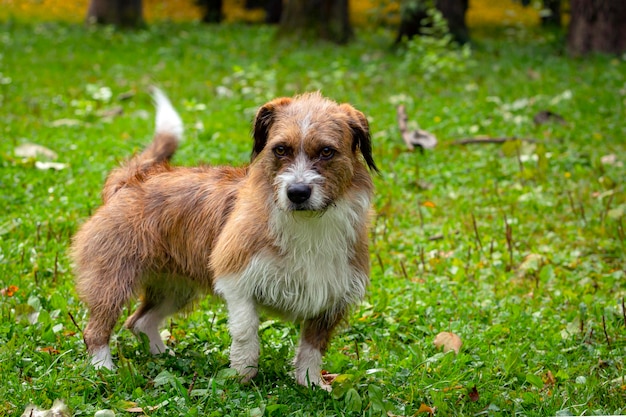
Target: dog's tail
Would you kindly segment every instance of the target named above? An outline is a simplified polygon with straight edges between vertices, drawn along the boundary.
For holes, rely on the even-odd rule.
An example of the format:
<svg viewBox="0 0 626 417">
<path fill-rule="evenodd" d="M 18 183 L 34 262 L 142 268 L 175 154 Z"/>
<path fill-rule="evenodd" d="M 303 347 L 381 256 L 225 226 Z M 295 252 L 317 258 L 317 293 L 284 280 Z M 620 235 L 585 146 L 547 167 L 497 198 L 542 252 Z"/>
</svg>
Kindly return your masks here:
<svg viewBox="0 0 626 417">
<path fill-rule="evenodd" d="M 183 136 L 184 130 L 182 120 L 167 97 L 160 89 L 152 87 L 152 95 L 156 109 L 156 127 L 153 141 L 139 154 L 122 166 L 112 171 L 106 181 L 102 194 L 102 198 L 104 202 L 108 201 L 115 193 L 125 186 L 143 182 L 149 174 L 167 170 L 169 161 L 175 152 Z"/>
</svg>

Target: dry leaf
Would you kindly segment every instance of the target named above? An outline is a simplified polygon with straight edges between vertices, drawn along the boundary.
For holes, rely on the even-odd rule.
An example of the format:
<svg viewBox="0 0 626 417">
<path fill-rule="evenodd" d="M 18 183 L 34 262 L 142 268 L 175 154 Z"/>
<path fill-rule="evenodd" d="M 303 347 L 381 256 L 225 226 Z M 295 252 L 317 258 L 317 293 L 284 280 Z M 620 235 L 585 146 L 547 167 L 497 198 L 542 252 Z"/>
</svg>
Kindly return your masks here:
<svg viewBox="0 0 626 417">
<path fill-rule="evenodd" d="M 339 374 L 333 374 L 326 372 L 328 371 L 323 370 L 322 372 L 321 370 L 321 374 L 323 381 L 329 384 L 333 384 L 331 383 L 336 379 Z"/>
<path fill-rule="evenodd" d="M 431 407 L 423 403 L 422 403 L 419 408 L 417 413 L 423 413 L 427 412 L 428 413 L 432 416 L 434 415 L 436 411 L 436 407 Z"/>
<path fill-rule="evenodd" d="M 12 297 L 19 289 L 18 287 L 14 285 L 11 285 L 5 288 L 1 289 L 0 290 L 0 295 L 5 296 Z"/>
<path fill-rule="evenodd" d="M 51 125 L 52 127 L 71 126 L 77 126 L 82 124 L 83 122 L 79 120 L 75 119 L 63 118 L 64 119 L 59 119 L 52 122 Z"/>
<path fill-rule="evenodd" d="M 62 163 L 50 162 L 46 162 L 36 161 L 34 166 L 38 169 L 43 170 L 48 170 L 53 169 L 58 171 L 66 168 L 68 164 Z"/>
<path fill-rule="evenodd" d="M 124 109 L 120 106 L 116 106 L 116 107 L 106 109 L 102 109 L 97 112 L 97 116 L 104 118 L 111 118 L 115 117 L 120 116 L 124 113 Z"/>
<path fill-rule="evenodd" d="M 556 379 L 550 370 L 548 370 L 544 381 L 546 385 L 553 385 L 556 383 Z"/>
<path fill-rule="evenodd" d="M 38 349 L 38 351 L 43 352 L 45 352 L 52 355 L 56 355 L 60 353 L 56 348 L 49 346 L 45 347 L 43 347 Z"/>
<path fill-rule="evenodd" d="M 51 409 L 47 410 L 44 410 L 32 405 L 27 406 L 21 417 L 71 417 L 68 409 L 64 402 L 60 400 L 55 400 Z"/>
<path fill-rule="evenodd" d="M 537 113 L 533 118 L 534 123 L 538 125 L 554 122 L 558 123 L 565 126 L 566 122 L 565 119 L 560 115 L 549 110 L 542 110 Z"/>
<path fill-rule="evenodd" d="M 156 406 L 138 407 L 134 407 L 126 408 L 125 411 L 129 413 L 139 413 L 152 412 L 156 410 L 161 406 L 158 405 Z"/>
<path fill-rule="evenodd" d="M 31 143 L 26 143 L 15 148 L 14 152 L 16 156 L 24 158 L 34 158 L 38 156 L 43 156 L 50 159 L 57 159 L 57 154 L 53 151 L 43 146 L 37 144 Z"/>
<path fill-rule="evenodd" d="M 443 347 L 443 352 L 454 351 L 457 355 L 460 350 L 462 345 L 462 341 L 459 336 L 453 333 L 449 332 L 440 332 L 435 338 L 434 343 L 437 348 Z"/>
<path fill-rule="evenodd" d="M 623 166 L 623 162 L 619 160 L 615 154 L 607 154 L 609 155 L 602 156 L 601 159 L 601 163 L 605 165 L 612 165 L 619 166 L 619 167 Z"/>
</svg>

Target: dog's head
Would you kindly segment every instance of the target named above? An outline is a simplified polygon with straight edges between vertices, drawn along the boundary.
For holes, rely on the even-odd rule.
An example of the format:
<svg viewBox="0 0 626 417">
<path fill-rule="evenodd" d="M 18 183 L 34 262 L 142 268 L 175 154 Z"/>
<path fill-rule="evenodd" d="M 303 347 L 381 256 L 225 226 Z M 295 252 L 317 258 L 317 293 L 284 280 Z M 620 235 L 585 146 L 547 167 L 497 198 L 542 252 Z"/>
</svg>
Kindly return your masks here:
<svg viewBox="0 0 626 417">
<path fill-rule="evenodd" d="M 368 123 L 364 115 L 348 104 L 338 104 L 323 97 L 318 93 L 309 93 L 295 98 L 280 98 L 267 103 L 258 110 L 254 124 L 254 146 L 252 154 L 252 169 L 262 169 L 273 187 L 276 203 L 283 210 L 323 211 L 340 198 L 353 183 L 355 175 L 366 175 L 365 164 L 373 171 L 378 170 L 373 159 Z"/>
</svg>

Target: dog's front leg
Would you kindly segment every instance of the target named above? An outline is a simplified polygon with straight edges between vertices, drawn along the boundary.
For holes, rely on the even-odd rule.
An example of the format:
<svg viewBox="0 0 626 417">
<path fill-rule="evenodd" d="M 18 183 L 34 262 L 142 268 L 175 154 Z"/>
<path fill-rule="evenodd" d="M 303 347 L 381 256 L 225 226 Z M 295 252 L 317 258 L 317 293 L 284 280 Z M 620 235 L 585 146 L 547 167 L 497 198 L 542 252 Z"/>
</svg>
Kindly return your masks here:
<svg viewBox="0 0 626 417">
<path fill-rule="evenodd" d="M 321 367 L 323 354 L 326 352 L 333 330 L 343 317 L 343 312 L 339 313 L 333 313 L 327 312 L 313 319 L 305 320 L 302 326 L 300 340 L 295 359 L 295 375 L 297 383 L 306 386 L 315 385 L 327 391 L 331 392 L 331 385 L 325 382 L 321 375 Z"/>
<path fill-rule="evenodd" d="M 260 351 L 260 346 L 258 332 L 259 320 L 256 303 L 253 298 L 245 295 L 237 287 L 235 279 L 224 279 L 217 282 L 215 286 L 216 292 L 220 294 L 226 301 L 228 312 L 228 324 L 231 337 L 230 363 L 230 367 L 236 370 L 242 378 L 243 383 L 249 382 L 258 372 L 258 363 Z"/>
</svg>

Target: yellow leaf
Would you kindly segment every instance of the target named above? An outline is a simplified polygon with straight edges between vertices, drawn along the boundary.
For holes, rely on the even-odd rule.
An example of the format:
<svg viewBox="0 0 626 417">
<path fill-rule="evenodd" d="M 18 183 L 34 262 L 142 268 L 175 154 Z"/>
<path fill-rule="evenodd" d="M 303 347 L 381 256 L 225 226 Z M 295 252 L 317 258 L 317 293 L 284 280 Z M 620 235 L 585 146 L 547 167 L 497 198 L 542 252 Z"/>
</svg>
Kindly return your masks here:
<svg viewBox="0 0 626 417">
<path fill-rule="evenodd" d="M 418 413 L 424 413 L 426 412 L 433 416 L 436 410 L 436 407 L 431 407 L 423 403 L 419 406 Z"/>
</svg>

